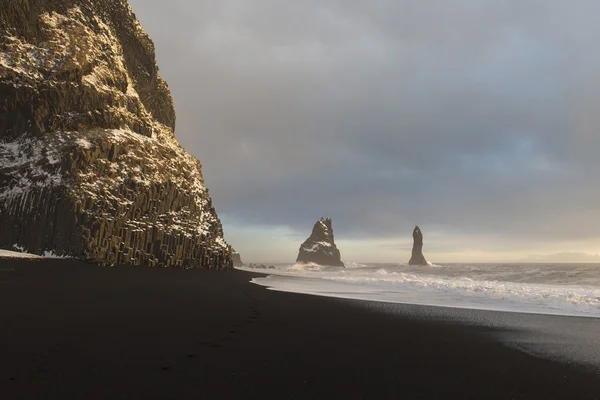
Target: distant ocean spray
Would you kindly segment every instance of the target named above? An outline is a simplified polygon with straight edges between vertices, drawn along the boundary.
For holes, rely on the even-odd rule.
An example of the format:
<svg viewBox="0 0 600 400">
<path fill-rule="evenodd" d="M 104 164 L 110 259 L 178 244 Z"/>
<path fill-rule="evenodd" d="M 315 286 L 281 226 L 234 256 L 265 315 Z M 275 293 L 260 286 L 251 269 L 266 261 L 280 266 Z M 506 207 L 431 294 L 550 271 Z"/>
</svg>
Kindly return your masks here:
<svg viewBox="0 0 600 400">
<path fill-rule="evenodd" d="M 313 264 L 275 265 L 276 269 L 265 270 L 241 268 L 246 270 L 269 273 L 267 277 L 255 278 L 252 282 L 276 290 L 325 296 L 401 303 L 546 314 L 569 315 L 600 317 L 600 264 L 449 264 L 418 267 L 399 264 L 370 264 L 348 263 L 346 268 L 317 266 Z"/>
</svg>

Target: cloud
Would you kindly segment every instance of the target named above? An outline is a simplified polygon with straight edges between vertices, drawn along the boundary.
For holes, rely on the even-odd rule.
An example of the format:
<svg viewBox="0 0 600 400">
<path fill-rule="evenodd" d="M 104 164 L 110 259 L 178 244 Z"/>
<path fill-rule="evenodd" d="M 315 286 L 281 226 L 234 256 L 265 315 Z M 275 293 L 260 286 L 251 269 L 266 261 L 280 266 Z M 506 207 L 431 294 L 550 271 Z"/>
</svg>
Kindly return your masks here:
<svg viewBox="0 0 600 400">
<path fill-rule="evenodd" d="M 599 147 L 600 105 L 600 56 L 595 49 L 600 29 L 595 18 L 600 10 L 599 2 L 582 0 L 575 6 L 558 0 L 462 1 L 308 1 L 283 3 L 272 0 L 177 1 L 131 0 L 132 6 L 156 44 L 159 65 L 172 90 L 177 108 L 177 136 L 184 146 L 202 161 L 207 184 L 228 232 L 247 232 L 235 238 L 242 243 L 254 226 L 308 233 L 315 220 L 324 215 L 333 216 L 337 238 L 350 241 L 389 240 L 409 233 L 417 223 L 430 232 L 460 238 L 455 249 L 468 249 L 478 236 L 497 243 L 497 252 L 524 251 L 523 242 L 533 247 L 600 238 L 600 191 L 594 183 L 600 171 Z M 254 243 L 261 251 L 268 255 L 274 249 Z"/>
</svg>

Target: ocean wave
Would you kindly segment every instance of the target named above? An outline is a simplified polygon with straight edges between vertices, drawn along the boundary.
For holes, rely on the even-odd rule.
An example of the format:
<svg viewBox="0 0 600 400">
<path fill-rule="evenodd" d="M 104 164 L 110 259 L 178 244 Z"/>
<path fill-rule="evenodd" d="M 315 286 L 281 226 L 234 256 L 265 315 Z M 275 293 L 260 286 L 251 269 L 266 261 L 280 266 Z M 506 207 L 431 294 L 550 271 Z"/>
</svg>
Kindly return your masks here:
<svg viewBox="0 0 600 400">
<path fill-rule="evenodd" d="M 368 268 L 369 266 L 369 265 L 361 263 L 355 262 L 345 262 L 345 267 L 348 268 L 354 269 L 361 268 Z"/>
<path fill-rule="evenodd" d="M 321 271 L 325 268 L 327 268 L 323 266 L 315 263 L 297 263 L 287 268 L 287 271 L 315 271 L 313 272 Z"/>
<path fill-rule="evenodd" d="M 590 280 L 590 271 L 596 272 L 588 267 L 570 266 L 530 266 L 508 265 L 493 266 L 487 265 L 444 265 L 413 267 L 400 264 L 374 265 L 363 265 L 350 268 L 325 267 L 308 264 L 296 264 L 276 270 L 272 276 L 279 278 L 256 282 L 280 290 L 361 299 L 420 304 L 528 312 L 594 316 L 600 317 L 600 286 L 584 284 Z M 285 280 L 286 275 L 307 280 L 295 279 L 289 282 Z"/>
<path fill-rule="evenodd" d="M 498 300 L 521 300 L 536 301 L 542 303 L 551 303 L 556 306 L 566 303 L 575 305 L 582 304 L 593 306 L 600 312 L 600 289 L 591 287 L 520 283 L 501 281 L 479 281 L 468 277 L 454 278 L 436 278 L 412 274 L 388 272 L 383 269 L 372 276 L 324 276 L 323 279 L 341 282 L 346 282 L 358 284 L 384 284 L 395 287 L 400 290 L 408 287 L 459 293 L 463 295 L 483 295 Z"/>
</svg>

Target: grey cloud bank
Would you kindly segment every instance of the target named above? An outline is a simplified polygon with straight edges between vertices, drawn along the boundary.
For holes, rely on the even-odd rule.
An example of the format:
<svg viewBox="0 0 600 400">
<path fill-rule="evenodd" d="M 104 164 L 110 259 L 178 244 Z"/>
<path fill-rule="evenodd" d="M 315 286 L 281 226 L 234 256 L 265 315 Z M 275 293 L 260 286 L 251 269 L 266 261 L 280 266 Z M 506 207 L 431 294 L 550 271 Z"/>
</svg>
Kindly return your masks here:
<svg viewBox="0 0 600 400">
<path fill-rule="evenodd" d="M 574 6 L 561 1 L 301 1 L 186 1 L 130 0 L 134 10 L 156 44 L 159 65 L 173 92 L 177 110 L 177 136 L 183 145 L 203 162 L 205 177 L 229 240 L 247 259 L 292 260 L 300 241 L 317 217 L 332 216 L 338 239 L 352 249 L 341 248 L 343 254 L 365 260 L 405 257 L 412 227 L 419 223 L 434 254 L 460 259 L 470 252 L 488 258 L 569 251 L 597 251 L 600 240 L 600 191 L 595 183 L 600 170 L 599 145 L 600 55 L 594 50 L 600 30 L 596 20 L 600 12 L 599 2 L 581 0 Z M 281 241 L 272 239 L 274 230 L 285 232 Z"/>
</svg>

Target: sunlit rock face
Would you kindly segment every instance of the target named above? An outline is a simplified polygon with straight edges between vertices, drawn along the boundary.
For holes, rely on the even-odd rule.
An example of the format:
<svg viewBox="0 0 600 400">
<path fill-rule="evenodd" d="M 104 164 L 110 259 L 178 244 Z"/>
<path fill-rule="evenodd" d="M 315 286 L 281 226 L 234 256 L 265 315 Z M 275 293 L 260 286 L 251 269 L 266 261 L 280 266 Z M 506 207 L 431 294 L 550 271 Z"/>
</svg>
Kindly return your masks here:
<svg viewBox="0 0 600 400">
<path fill-rule="evenodd" d="M 340 252 L 335 244 L 331 218 L 322 218 L 314 225 L 312 233 L 308 239 L 301 245 L 297 259 L 297 263 L 313 263 L 326 266 L 338 266 L 345 267 L 341 259 Z"/>
<path fill-rule="evenodd" d="M 177 267 L 231 268 L 232 262 L 231 248 L 223 240 L 222 227 L 205 186 L 199 161 L 184 151 L 175 138 L 175 111 L 168 87 L 158 74 L 153 43 L 142 28 L 126 0 L 4 0 L 0 12 L 0 171 L 0 247 L 9 248 L 16 246 L 32 253 L 52 252 L 106 264 L 122 264 Z"/>
<path fill-rule="evenodd" d="M 428 263 L 425 258 L 422 252 L 423 244 L 423 235 L 419 227 L 415 226 L 413 233 L 413 241 L 412 256 L 409 262 L 409 265 L 415 265 L 419 266 L 428 265 Z"/>
</svg>

